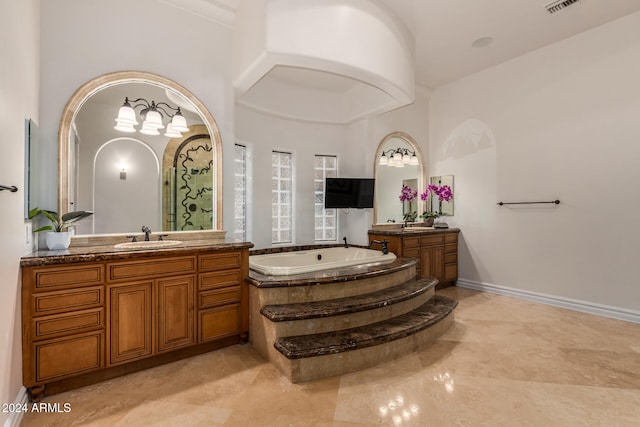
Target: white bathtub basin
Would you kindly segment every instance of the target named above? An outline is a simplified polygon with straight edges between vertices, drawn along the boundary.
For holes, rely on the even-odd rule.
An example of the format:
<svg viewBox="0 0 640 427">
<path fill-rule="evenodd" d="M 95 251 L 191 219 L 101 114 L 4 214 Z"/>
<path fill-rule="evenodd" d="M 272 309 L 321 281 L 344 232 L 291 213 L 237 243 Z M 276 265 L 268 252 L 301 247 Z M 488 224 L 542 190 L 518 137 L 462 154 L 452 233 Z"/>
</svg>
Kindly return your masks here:
<svg viewBox="0 0 640 427">
<path fill-rule="evenodd" d="M 319 249 L 249 256 L 250 269 L 266 275 L 288 275 L 305 273 L 339 268 L 360 265 L 392 263 L 396 258 L 394 253 L 384 254 L 380 251 L 370 249 L 351 247 L 347 248 L 341 247 Z"/>
</svg>

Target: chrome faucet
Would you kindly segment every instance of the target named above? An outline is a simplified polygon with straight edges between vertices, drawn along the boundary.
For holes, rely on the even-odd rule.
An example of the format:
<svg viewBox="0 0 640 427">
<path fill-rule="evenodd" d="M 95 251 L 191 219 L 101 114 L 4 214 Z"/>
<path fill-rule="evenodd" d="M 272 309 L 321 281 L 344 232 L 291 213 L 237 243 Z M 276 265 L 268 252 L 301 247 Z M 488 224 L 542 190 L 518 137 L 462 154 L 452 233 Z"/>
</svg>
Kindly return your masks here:
<svg viewBox="0 0 640 427">
<path fill-rule="evenodd" d="M 344 244 L 344 248 L 348 248 L 349 246 L 347 241 L 347 237 L 345 237 L 347 236 L 343 237 Z"/>
<path fill-rule="evenodd" d="M 145 235 L 144 241 L 148 241 L 150 240 L 150 236 L 151 232 L 150 228 L 146 226 L 142 226 L 141 230 Z"/>
<path fill-rule="evenodd" d="M 370 243 L 369 247 L 371 247 L 372 244 L 378 244 L 382 246 L 382 253 L 385 255 L 389 253 L 388 246 L 388 241 L 386 238 L 382 241 L 376 240 L 372 240 Z"/>
</svg>

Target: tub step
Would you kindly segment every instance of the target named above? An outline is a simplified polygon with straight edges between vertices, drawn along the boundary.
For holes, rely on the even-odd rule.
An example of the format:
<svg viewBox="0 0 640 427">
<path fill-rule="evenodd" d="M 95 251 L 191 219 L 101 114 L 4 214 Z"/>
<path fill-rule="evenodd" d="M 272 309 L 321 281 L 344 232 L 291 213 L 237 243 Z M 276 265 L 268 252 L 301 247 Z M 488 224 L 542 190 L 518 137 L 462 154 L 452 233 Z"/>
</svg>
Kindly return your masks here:
<svg viewBox="0 0 640 427">
<path fill-rule="evenodd" d="M 339 331 L 301 336 L 282 337 L 275 340 L 274 347 L 289 360 L 310 358 L 347 352 L 385 344 L 419 333 L 429 328 L 450 315 L 458 304 L 456 300 L 437 295 L 423 305 L 412 311 L 391 319 L 359 327 Z"/>
<path fill-rule="evenodd" d="M 259 312 L 268 319 L 274 322 L 280 322 L 328 317 L 360 312 L 387 306 L 412 299 L 426 292 L 435 287 L 438 281 L 432 277 L 416 276 L 416 277 L 397 286 L 365 294 L 329 300 L 301 303 L 264 305 Z"/>
</svg>

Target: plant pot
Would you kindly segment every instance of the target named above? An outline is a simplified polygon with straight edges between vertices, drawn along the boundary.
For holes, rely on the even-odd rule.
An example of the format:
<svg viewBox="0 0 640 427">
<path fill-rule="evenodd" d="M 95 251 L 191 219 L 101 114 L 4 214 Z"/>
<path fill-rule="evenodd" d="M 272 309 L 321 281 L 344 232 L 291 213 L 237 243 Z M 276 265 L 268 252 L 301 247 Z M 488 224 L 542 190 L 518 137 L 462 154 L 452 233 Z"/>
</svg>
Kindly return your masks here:
<svg viewBox="0 0 640 427">
<path fill-rule="evenodd" d="M 68 248 L 70 244 L 72 232 L 47 232 L 45 241 L 47 246 L 49 250 L 63 250 Z"/>
<path fill-rule="evenodd" d="M 432 227 L 434 223 L 435 218 L 431 217 L 426 219 L 425 218 L 424 225 L 428 227 Z"/>
</svg>

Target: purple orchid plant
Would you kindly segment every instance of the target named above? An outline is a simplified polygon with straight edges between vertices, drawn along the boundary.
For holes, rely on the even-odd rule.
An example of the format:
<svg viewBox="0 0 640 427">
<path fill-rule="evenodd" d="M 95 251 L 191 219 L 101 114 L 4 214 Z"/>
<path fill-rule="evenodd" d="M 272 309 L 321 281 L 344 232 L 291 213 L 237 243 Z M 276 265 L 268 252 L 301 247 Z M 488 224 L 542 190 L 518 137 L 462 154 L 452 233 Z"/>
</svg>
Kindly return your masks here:
<svg viewBox="0 0 640 427">
<path fill-rule="evenodd" d="M 448 202 L 453 198 L 453 194 L 450 186 L 446 185 L 438 186 L 433 184 L 429 184 L 426 189 L 420 196 L 421 200 L 428 201 L 430 195 L 432 194 L 438 197 L 439 207 L 438 212 L 434 212 L 433 209 L 424 212 L 424 213 L 420 216 L 426 220 L 430 218 L 438 218 L 442 213 L 442 202 Z M 433 203 L 433 198 L 430 202 Z"/>
<path fill-rule="evenodd" d="M 404 211 L 404 202 L 411 202 L 418 197 L 418 191 L 406 185 L 403 184 L 399 199 L 403 204 L 403 213 Z M 408 212 L 403 214 L 404 221 L 409 221 L 414 222 L 417 216 L 417 212 Z"/>
<path fill-rule="evenodd" d="M 403 184 L 402 189 L 399 198 L 401 202 L 409 201 L 409 202 L 414 200 L 417 196 L 418 194 L 417 190 L 412 189 L 410 186 L 404 185 Z"/>
</svg>

